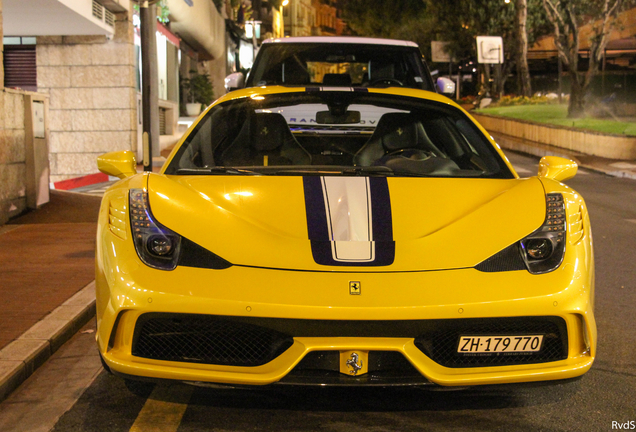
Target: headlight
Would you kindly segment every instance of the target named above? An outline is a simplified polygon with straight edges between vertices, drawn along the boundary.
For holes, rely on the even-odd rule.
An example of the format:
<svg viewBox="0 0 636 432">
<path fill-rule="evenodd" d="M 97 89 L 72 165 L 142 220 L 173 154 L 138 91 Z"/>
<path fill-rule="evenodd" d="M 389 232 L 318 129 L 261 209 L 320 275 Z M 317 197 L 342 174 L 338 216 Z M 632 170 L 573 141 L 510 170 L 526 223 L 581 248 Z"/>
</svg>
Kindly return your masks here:
<svg viewBox="0 0 636 432">
<path fill-rule="evenodd" d="M 147 191 L 140 189 L 131 189 L 129 197 L 129 208 L 131 227 L 135 248 L 140 259 L 147 265 L 154 268 L 164 270 L 172 270 L 176 268 L 179 257 L 181 241 L 181 236 L 157 222 L 154 218 L 150 210 Z"/>
<path fill-rule="evenodd" d="M 566 219 L 565 207 L 563 197 L 560 193 L 554 193 L 546 195 L 546 219 L 543 225 L 533 233 L 520 241 L 522 252 L 522 256 L 529 271 L 534 274 L 540 274 L 550 272 L 558 268 L 563 259 L 565 251 Z"/>
</svg>

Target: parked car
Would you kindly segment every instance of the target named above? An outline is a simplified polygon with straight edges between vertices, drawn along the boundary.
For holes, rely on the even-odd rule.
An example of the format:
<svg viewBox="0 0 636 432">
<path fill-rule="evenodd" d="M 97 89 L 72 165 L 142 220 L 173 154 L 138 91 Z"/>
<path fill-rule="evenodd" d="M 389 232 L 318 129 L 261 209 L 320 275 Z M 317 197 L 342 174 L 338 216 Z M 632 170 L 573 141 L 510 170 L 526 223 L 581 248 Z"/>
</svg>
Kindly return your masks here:
<svg viewBox="0 0 636 432">
<path fill-rule="evenodd" d="M 408 88 L 360 88 L 267 85 L 226 94 L 206 110 L 174 150 L 159 173 L 136 173 L 132 152 L 109 153 L 99 158 L 100 171 L 122 179 L 105 192 L 99 216 L 96 251 L 97 344 L 106 369 L 129 380 L 164 379 L 201 384 L 255 385 L 284 384 L 465 386 L 569 379 L 583 375 L 595 361 L 597 336 L 594 315 L 594 265 L 590 221 L 584 199 L 562 182 L 576 174 L 576 163 L 558 157 L 544 157 L 536 177 L 521 179 L 488 133 L 455 103 L 430 91 Z"/>
<path fill-rule="evenodd" d="M 417 44 L 408 41 L 355 37 L 292 37 L 288 38 L 265 40 L 259 50 L 251 70 L 246 79 L 240 72 L 229 75 L 225 81 L 227 90 L 231 91 L 240 88 L 268 85 L 301 86 L 378 87 L 387 87 L 392 86 L 443 92 L 447 94 L 454 92 L 454 83 L 450 80 L 444 81 L 436 88 Z"/>
</svg>

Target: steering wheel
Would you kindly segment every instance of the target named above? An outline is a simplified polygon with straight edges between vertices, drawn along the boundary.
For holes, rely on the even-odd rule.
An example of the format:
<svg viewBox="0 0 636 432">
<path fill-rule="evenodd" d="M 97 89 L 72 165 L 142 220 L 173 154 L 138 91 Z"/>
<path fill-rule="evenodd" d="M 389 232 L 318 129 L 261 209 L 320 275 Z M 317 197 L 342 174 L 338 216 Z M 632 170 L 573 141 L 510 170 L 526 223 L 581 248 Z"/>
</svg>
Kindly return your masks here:
<svg viewBox="0 0 636 432">
<path fill-rule="evenodd" d="M 380 78 L 369 81 L 369 83 L 365 86 L 367 87 L 371 87 L 376 86 L 380 84 L 386 85 L 387 87 L 391 86 L 395 86 L 402 87 L 405 85 L 402 82 L 396 79 L 392 78 Z"/>
</svg>

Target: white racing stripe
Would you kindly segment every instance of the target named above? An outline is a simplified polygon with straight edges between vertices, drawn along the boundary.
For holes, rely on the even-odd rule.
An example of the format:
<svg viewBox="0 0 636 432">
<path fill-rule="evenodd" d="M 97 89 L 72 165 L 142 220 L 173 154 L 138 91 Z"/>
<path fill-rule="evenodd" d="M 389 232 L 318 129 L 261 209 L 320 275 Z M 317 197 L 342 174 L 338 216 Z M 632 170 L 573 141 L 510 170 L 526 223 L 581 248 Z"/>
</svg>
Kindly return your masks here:
<svg viewBox="0 0 636 432">
<path fill-rule="evenodd" d="M 320 90 L 324 92 L 353 92 L 355 88 L 351 87 L 339 87 L 323 86 L 325 87 L 320 87 Z"/>
<path fill-rule="evenodd" d="M 365 177 L 322 177 L 322 184 L 329 235 L 332 249 L 332 256 L 335 261 L 360 262 L 366 262 L 375 260 L 375 245 L 373 239 L 371 202 L 369 180 Z"/>
</svg>

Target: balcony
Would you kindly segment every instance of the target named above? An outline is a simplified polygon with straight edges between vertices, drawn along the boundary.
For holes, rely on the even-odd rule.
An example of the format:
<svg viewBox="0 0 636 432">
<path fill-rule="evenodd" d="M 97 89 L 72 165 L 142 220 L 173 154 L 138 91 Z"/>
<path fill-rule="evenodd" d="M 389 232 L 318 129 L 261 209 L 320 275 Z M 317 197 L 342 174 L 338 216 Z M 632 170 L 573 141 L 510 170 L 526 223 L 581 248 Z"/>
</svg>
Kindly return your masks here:
<svg viewBox="0 0 636 432">
<path fill-rule="evenodd" d="M 73 35 L 104 35 L 109 36 L 114 34 L 114 12 L 129 10 L 130 4 L 129 0 L 104 0 L 100 2 L 93 0 L 6 0 L 2 2 L 4 29 L 4 34 L 8 36 L 50 36 Z"/>
</svg>

